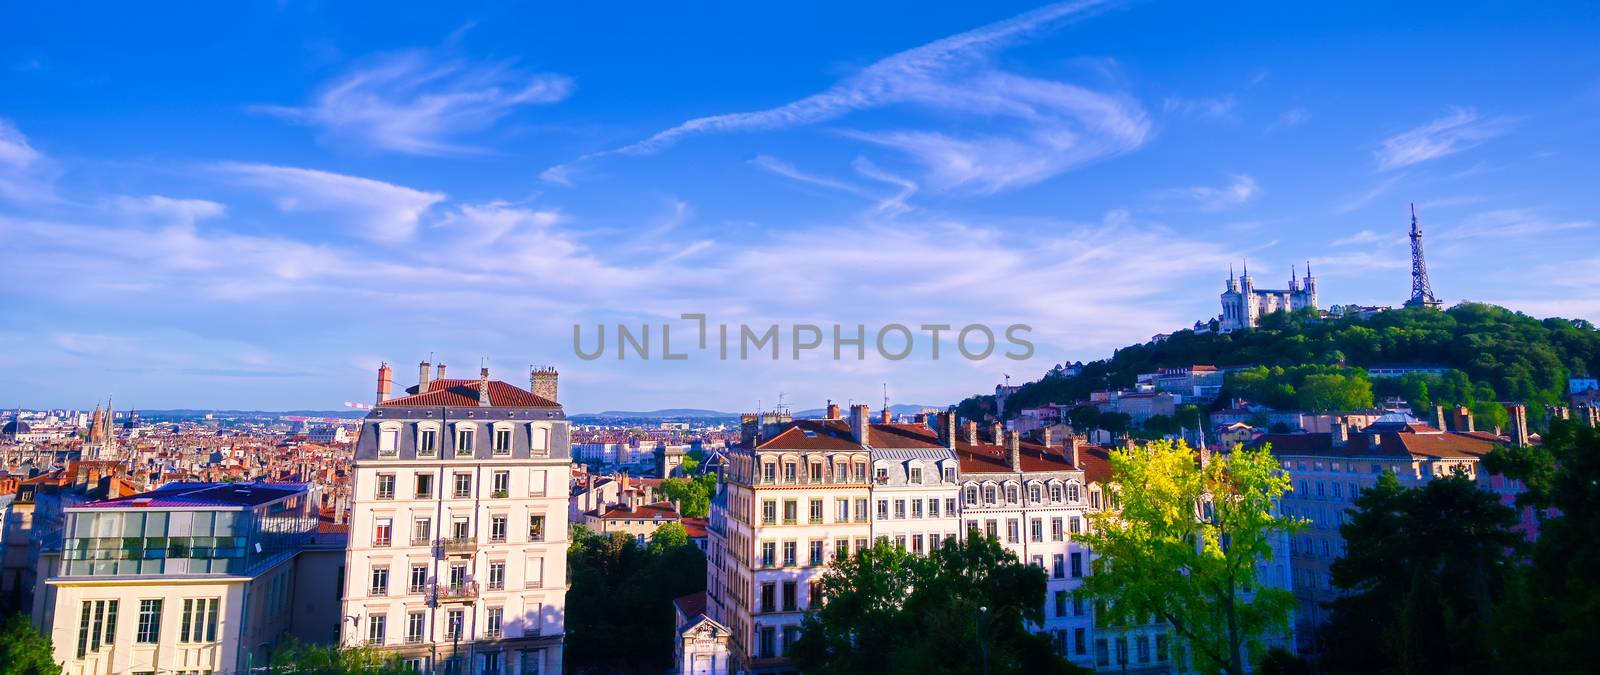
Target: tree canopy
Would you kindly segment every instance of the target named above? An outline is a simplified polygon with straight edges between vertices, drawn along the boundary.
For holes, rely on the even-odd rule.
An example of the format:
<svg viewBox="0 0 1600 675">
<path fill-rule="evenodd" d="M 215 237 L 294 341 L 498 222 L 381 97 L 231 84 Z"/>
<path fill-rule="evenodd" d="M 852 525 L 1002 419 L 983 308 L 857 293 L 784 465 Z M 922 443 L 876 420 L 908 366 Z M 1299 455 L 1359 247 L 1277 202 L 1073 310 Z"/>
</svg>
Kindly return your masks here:
<svg viewBox="0 0 1600 675">
<path fill-rule="evenodd" d="M 49 639 L 35 628 L 26 614 L 17 613 L 11 616 L 0 628 L 0 675 L 58 675 L 62 670 L 61 665 L 54 661 L 52 647 Z"/>
<path fill-rule="evenodd" d="M 1438 478 L 1419 488 L 1403 488 L 1393 473 L 1384 472 L 1375 487 L 1362 492 L 1349 522 L 1340 527 L 1345 541 L 1345 554 L 1331 564 L 1331 582 L 1345 593 L 1330 604 L 1332 615 L 1323 636 L 1326 645 L 1324 667 L 1334 673 L 1476 673 L 1494 670 L 1497 605 L 1504 596 L 1514 559 L 1511 554 L 1522 543 L 1522 537 L 1509 529 L 1517 521 L 1515 512 L 1463 474 Z"/>
<path fill-rule="evenodd" d="M 570 672 L 659 672 L 669 664 L 675 627 L 672 599 L 704 590 L 706 557 L 689 541 L 681 525 L 673 523 L 659 527 L 646 546 L 640 546 L 633 537 L 620 533 L 598 534 L 582 526 L 573 526 L 568 558 L 571 584 L 566 603 L 566 657 Z"/>
<path fill-rule="evenodd" d="M 714 474 L 706 474 L 694 477 L 672 478 L 663 480 L 659 489 L 664 496 L 678 505 L 680 515 L 684 517 L 706 517 L 709 512 L 710 499 L 716 493 L 718 477 Z"/>
<path fill-rule="evenodd" d="M 404 665 L 399 655 L 392 652 L 384 652 L 375 647 L 367 646 L 342 648 L 336 645 L 310 645 L 300 642 L 292 637 L 288 637 L 273 650 L 267 669 L 273 675 L 315 674 L 320 675 L 407 675 L 413 671 Z"/>
<path fill-rule="evenodd" d="M 802 672 L 819 675 L 853 675 L 857 673 L 883 673 L 913 675 L 964 675 L 986 671 L 995 675 L 1018 673 L 1071 673 L 1084 672 L 1055 653 L 1047 637 L 1028 632 L 1026 623 L 1042 624 L 1046 577 L 1042 569 L 1024 564 L 991 538 L 971 537 L 962 542 L 952 538 L 927 556 L 912 554 L 885 541 L 837 563 L 821 577 L 820 587 L 826 603 L 806 616 L 800 638 L 786 654 Z"/>
<path fill-rule="evenodd" d="M 1267 448 L 1246 450 L 1241 447 L 1203 463 L 1184 442 L 1156 441 L 1141 447 L 1116 449 L 1110 453 L 1113 507 L 1090 515 L 1092 526 L 1082 540 L 1097 554 L 1082 591 L 1104 604 L 1103 623 L 1145 623 L 1151 616 L 1167 622 L 1190 650 L 1194 666 L 1202 672 L 1243 673 L 1253 656 L 1264 651 L 1263 640 L 1287 635 L 1294 602 L 1289 591 L 1268 585 L 1258 564 L 1274 557 L 1273 541 L 1300 526 L 1300 522 L 1275 513 L 1275 502 L 1291 485 Z"/>
</svg>

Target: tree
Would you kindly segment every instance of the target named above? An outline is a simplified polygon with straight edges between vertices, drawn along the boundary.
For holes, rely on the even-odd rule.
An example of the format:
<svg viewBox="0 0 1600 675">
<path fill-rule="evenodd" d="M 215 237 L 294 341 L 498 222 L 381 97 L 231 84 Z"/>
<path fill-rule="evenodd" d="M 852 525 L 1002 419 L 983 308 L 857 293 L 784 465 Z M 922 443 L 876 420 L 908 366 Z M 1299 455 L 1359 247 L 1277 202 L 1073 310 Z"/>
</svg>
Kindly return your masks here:
<svg viewBox="0 0 1600 675">
<path fill-rule="evenodd" d="M 319 675 L 403 675 L 413 672 L 403 664 L 399 655 L 368 646 L 344 648 L 334 645 L 306 645 L 290 636 L 272 652 L 267 670 L 274 675 L 287 675 L 305 673 L 313 673 Z"/>
<path fill-rule="evenodd" d="M 1541 519 L 1539 537 L 1533 545 L 1530 566 L 1521 567 L 1516 589 L 1506 594 L 1510 600 L 1502 626 L 1507 627 L 1505 662 L 1532 672 L 1579 672 L 1592 669 L 1600 658 L 1600 587 L 1593 570 L 1600 569 L 1600 431 L 1574 422 L 1554 420 L 1541 446 L 1499 449 L 1485 458 L 1485 468 L 1522 482 L 1526 490 L 1517 503 L 1534 509 Z"/>
<path fill-rule="evenodd" d="M 52 647 L 48 637 L 35 629 L 27 615 L 19 613 L 11 616 L 0 629 L 0 675 L 59 675 L 62 671 L 61 664 L 54 661 Z"/>
<path fill-rule="evenodd" d="M 680 515 L 686 517 L 704 517 L 708 515 L 710 499 L 717 489 L 717 476 L 713 473 L 690 478 L 670 478 L 662 481 L 660 490 L 663 495 L 678 505 Z"/>
<path fill-rule="evenodd" d="M 1489 672 L 1497 663 L 1494 642 L 1498 603 L 1504 595 L 1513 560 L 1508 552 L 1518 549 L 1523 539 L 1509 529 L 1516 521 L 1515 512 L 1463 474 L 1438 478 L 1419 488 L 1403 488 L 1393 473 L 1384 472 L 1375 487 L 1362 492 L 1350 521 L 1341 527 L 1346 553 L 1331 564 L 1331 582 L 1345 592 L 1330 604 L 1332 614 L 1323 636 L 1330 645 L 1363 645 L 1362 649 L 1329 649 L 1324 665 L 1330 672 L 1459 673 Z"/>
<path fill-rule="evenodd" d="M 705 589 L 705 555 L 689 541 L 681 525 L 669 524 L 657 529 L 647 546 L 639 546 L 634 538 L 622 533 L 601 534 L 575 525 L 567 556 L 571 583 L 566 606 L 566 653 L 571 672 L 658 672 L 670 663 L 674 627 L 673 599 Z"/>
<path fill-rule="evenodd" d="M 1085 431 L 1096 428 L 1099 423 L 1100 411 L 1097 407 L 1085 405 L 1073 408 L 1068 413 L 1069 424 L 1077 431 Z"/>
<path fill-rule="evenodd" d="M 928 556 L 919 556 L 880 540 L 876 545 L 836 564 L 820 578 L 825 603 L 805 617 L 800 638 L 787 654 L 802 672 L 822 675 L 876 673 L 915 675 L 967 674 L 986 671 L 998 675 L 1017 673 L 1072 673 L 1080 670 L 1054 653 L 1048 638 L 1028 632 L 1026 625 L 1043 623 L 1044 570 L 1022 563 L 991 538 L 975 537 L 962 541 L 950 539 Z"/>
<path fill-rule="evenodd" d="M 1111 450 L 1113 508 L 1091 515 L 1092 528 L 1082 540 L 1098 555 L 1082 590 L 1106 605 L 1105 621 L 1112 623 L 1142 623 L 1152 616 L 1167 622 L 1190 649 L 1195 667 L 1203 672 L 1243 673 L 1261 639 L 1287 632 L 1294 596 L 1259 579 L 1257 562 L 1273 557 L 1272 541 L 1300 527 L 1300 521 L 1275 514 L 1274 502 L 1290 488 L 1290 481 L 1266 448 L 1248 450 L 1238 447 L 1203 464 L 1185 442 L 1156 441 L 1142 447 Z"/>
</svg>

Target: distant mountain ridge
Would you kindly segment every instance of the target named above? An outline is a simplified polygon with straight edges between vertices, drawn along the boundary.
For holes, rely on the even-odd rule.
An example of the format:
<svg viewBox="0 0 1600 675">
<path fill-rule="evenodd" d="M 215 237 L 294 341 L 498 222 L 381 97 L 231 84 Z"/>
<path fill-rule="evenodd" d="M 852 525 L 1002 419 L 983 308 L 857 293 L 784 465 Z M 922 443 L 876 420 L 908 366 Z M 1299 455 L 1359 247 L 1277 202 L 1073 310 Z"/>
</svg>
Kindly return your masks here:
<svg viewBox="0 0 1600 675">
<path fill-rule="evenodd" d="M 629 411 L 611 410 L 598 412 L 574 414 L 568 417 L 575 418 L 632 418 L 655 419 L 684 418 L 715 418 L 738 417 L 738 413 L 725 412 L 706 409 L 684 408 L 671 408 L 649 411 Z"/>
</svg>

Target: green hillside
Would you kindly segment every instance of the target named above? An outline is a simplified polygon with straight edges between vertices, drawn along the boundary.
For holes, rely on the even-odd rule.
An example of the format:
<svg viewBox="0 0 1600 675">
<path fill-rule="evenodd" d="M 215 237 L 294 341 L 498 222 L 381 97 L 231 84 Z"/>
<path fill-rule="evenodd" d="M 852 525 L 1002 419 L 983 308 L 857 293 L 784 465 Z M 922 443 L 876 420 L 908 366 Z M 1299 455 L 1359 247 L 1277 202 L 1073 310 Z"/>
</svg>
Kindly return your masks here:
<svg viewBox="0 0 1600 675">
<path fill-rule="evenodd" d="M 1504 412 L 1498 402 L 1518 401 L 1528 403 L 1530 417 L 1542 421 L 1545 406 L 1563 401 L 1569 374 L 1600 372 L 1600 333 L 1588 320 L 1553 318 L 1540 320 L 1493 305 L 1463 303 L 1447 310 L 1396 309 L 1365 319 L 1353 317 L 1321 319 L 1311 310 L 1265 316 L 1259 328 L 1225 335 L 1182 330 L 1164 341 L 1121 348 L 1112 358 L 1086 363 L 1082 375 L 1068 378 L 1055 370 L 1024 386 L 1007 400 L 1007 418 L 1026 407 L 1085 400 L 1092 390 L 1133 387 L 1137 375 L 1162 368 L 1201 364 L 1257 367 L 1229 374 L 1219 406 L 1235 395 L 1278 408 L 1322 410 L 1359 407 L 1393 394 L 1403 397 L 1420 410 L 1436 405 L 1465 405 L 1475 408 L 1488 425 L 1504 421 Z M 1453 370 L 1443 376 L 1413 374 L 1401 378 L 1370 380 L 1363 367 L 1398 365 L 1442 366 Z M 993 396 L 981 395 L 962 400 L 958 412 L 971 420 L 994 415 Z"/>
</svg>

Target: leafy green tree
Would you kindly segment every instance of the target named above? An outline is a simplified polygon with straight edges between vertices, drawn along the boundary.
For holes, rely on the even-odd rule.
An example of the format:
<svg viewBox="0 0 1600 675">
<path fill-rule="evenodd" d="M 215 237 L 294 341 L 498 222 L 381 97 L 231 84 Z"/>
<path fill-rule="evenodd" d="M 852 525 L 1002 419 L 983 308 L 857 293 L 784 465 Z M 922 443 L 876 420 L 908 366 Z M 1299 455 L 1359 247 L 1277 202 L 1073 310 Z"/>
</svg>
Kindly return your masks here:
<svg viewBox="0 0 1600 675">
<path fill-rule="evenodd" d="M 1092 528 L 1082 539 L 1097 555 L 1082 590 L 1105 605 L 1104 620 L 1110 623 L 1143 623 L 1153 616 L 1169 624 L 1190 649 L 1195 667 L 1203 672 L 1243 673 L 1261 640 L 1287 633 L 1294 600 L 1290 592 L 1267 585 L 1259 576 L 1257 562 L 1273 557 L 1272 540 L 1301 526 L 1299 521 L 1275 514 L 1274 502 L 1290 488 L 1290 482 L 1268 450 L 1237 448 L 1202 465 L 1195 452 L 1182 442 L 1155 441 L 1142 447 L 1111 450 L 1113 508 L 1091 515 Z"/>
<path fill-rule="evenodd" d="M 670 478 L 662 481 L 660 488 L 663 495 L 678 505 L 681 517 L 704 517 L 708 515 L 710 500 L 717 487 L 717 477 L 714 473 L 688 478 Z"/>
<path fill-rule="evenodd" d="M 974 537 L 962 542 L 950 539 L 928 556 L 917 556 L 881 540 L 874 546 L 836 564 L 820 578 L 826 603 L 806 616 L 800 637 L 787 654 L 802 672 L 817 674 L 887 673 L 908 675 L 1046 673 L 1083 672 L 1054 653 L 1048 638 L 1028 632 L 1027 625 L 1044 622 L 1041 600 L 1046 591 L 1044 570 L 1022 563 L 991 538 Z"/>
<path fill-rule="evenodd" d="M 1143 429 L 1147 432 L 1158 436 L 1176 433 L 1179 426 L 1172 417 L 1166 415 L 1156 414 L 1147 418 L 1143 424 Z"/>
<path fill-rule="evenodd" d="M 1461 475 L 1438 478 L 1419 488 L 1403 488 L 1393 473 L 1384 472 L 1375 487 L 1362 492 L 1350 521 L 1341 527 L 1346 553 L 1331 565 L 1331 583 L 1345 593 L 1330 604 L 1332 615 L 1323 637 L 1329 645 L 1362 645 L 1361 649 L 1337 648 L 1326 650 L 1325 668 L 1334 673 L 1477 673 L 1495 669 L 1495 624 L 1513 562 L 1510 552 L 1518 549 L 1523 538 L 1509 529 L 1516 521 L 1516 513 L 1471 479 Z"/>
<path fill-rule="evenodd" d="M 310 674 L 323 675 L 405 675 L 413 671 L 404 665 L 399 655 L 368 646 L 345 648 L 334 645 L 309 645 L 288 637 L 272 653 L 267 670 L 274 675 Z"/>
<path fill-rule="evenodd" d="M 657 529 L 648 546 L 640 546 L 633 537 L 620 533 L 599 534 L 582 527 L 573 527 L 568 562 L 571 585 L 566 597 L 566 656 L 571 672 L 659 672 L 670 663 L 674 625 L 672 599 L 705 590 L 705 555 L 690 543 L 681 525 L 669 524 Z"/>
<path fill-rule="evenodd" d="M 1107 412 L 1101 414 L 1099 418 L 1098 427 L 1113 434 L 1122 434 L 1127 432 L 1132 426 L 1132 417 L 1126 413 L 1114 412 Z"/>
<path fill-rule="evenodd" d="M 1312 412 L 1322 412 L 1370 408 L 1373 403 L 1373 394 L 1371 385 L 1363 371 L 1347 374 L 1315 374 L 1307 375 L 1297 389 L 1297 400 L 1300 408 Z"/>
<path fill-rule="evenodd" d="M 52 646 L 47 636 L 35 629 L 27 615 L 19 613 L 11 616 L 0 629 L 0 675 L 59 675 L 62 671 L 61 664 L 54 661 Z"/>
<path fill-rule="evenodd" d="M 1084 431 L 1097 428 L 1100 420 L 1100 410 L 1094 406 L 1083 405 L 1073 408 L 1068 413 L 1069 424 L 1076 430 Z"/>
<path fill-rule="evenodd" d="M 1600 569 L 1600 431 L 1574 422 L 1555 420 L 1540 446 L 1500 449 L 1485 458 L 1486 469 L 1519 480 L 1527 489 L 1518 499 L 1519 505 L 1535 509 L 1541 520 L 1539 536 L 1532 546 L 1531 565 L 1522 568 L 1516 591 L 1506 595 L 1511 599 L 1504 622 L 1507 671 L 1520 669 L 1526 672 L 1577 672 L 1592 670 L 1600 657 L 1600 585 L 1593 570 Z"/>
</svg>

